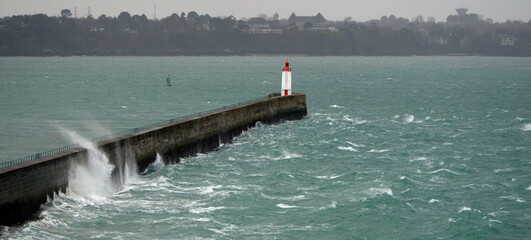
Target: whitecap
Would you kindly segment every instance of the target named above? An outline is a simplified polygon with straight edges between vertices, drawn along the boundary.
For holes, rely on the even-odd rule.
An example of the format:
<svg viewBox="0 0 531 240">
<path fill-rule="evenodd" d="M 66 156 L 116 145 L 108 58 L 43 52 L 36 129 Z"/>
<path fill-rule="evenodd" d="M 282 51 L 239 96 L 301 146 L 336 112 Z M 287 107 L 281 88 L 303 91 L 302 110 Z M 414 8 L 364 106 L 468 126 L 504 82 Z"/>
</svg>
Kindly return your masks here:
<svg viewBox="0 0 531 240">
<path fill-rule="evenodd" d="M 342 150 L 354 152 L 358 152 L 357 150 L 351 147 L 345 147 L 341 146 L 337 148 L 340 150 Z"/>
<path fill-rule="evenodd" d="M 437 199 L 436 199 L 431 199 L 430 198 L 429 203 L 436 203 L 441 201 Z"/>
<path fill-rule="evenodd" d="M 122 109 L 127 109 L 129 107 L 125 106 L 121 106 Z"/>
<path fill-rule="evenodd" d="M 504 168 L 506 169 L 495 169 L 494 172 L 495 173 L 507 172 L 511 172 L 512 170 L 508 168 Z"/>
<path fill-rule="evenodd" d="M 525 189 L 527 190 L 531 190 L 531 184 L 530 186 Z"/>
<path fill-rule="evenodd" d="M 389 149 L 382 149 L 380 150 L 372 149 L 368 152 L 371 153 L 382 153 L 390 151 Z"/>
<path fill-rule="evenodd" d="M 283 152 L 283 156 L 277 158 L 273 158 L 273 160 L 283 160 L 295 158 L 299 158 L 303 156 L 301 155 L 296 153 L 292 153 L 288 152 L 285 150 Z"/>
<path fill-rule="evenodd" d="M 262 193 L 261 195 L 266 198 L 269 199 L 279 200 L 286 201 L 295 201 L 303 199 L 307 198 L 306 197 L 305 195 L 298 195 L 282 197 L 280 196 L 269 196 Z"/>
<path fill-rule="evenodd" d="M 205 207 L 207 208 L 199 207 L 201 208 L 196 208 L 188 210 L 191 211 L 189 212 L 196 214 L 210 212 L 226 208 L 224 207 Z"/>
<path fill-rule="evenodd" d="M 428 159 L 425 157 L 418 157 L 411 160 L 414 161 L 424 161 Z"/>
<path fill-rule="evenodd" d="M 522 203 L 526 201 L 518 197 L 514 196 L 502 196 L 499 198 L 504 199 L 510 200 Z"/>
<path fill-rule="evenodd" d="M 415 117 L 412 115 L 406 114 L 403 120 L 405 123 L 410 123 L 414 121 Z"/>
<path fill-rule="evenodd" d="M 332 105 L 328 107 L 332 108 L 345 108 L 343 106 L 335 105 Z"/>
<path fill-rule="evenodd" d="M 198 190 L 198 193 L 204 195 L 206 195 L 214 192 L 214 189 L 217 189 L 223 187 L 220 185 L 216 185 L 214 186 L 199 187 L 195 189 Z"/>
<path fill-rule="evenodd" d="M 347 141 L 345 142 L 353 146 L 354 147 L 364 147 L 364 145 L 361 145 Z"/>
<path fill-rule="evenodd" d="M 386 194 L 390 196 L 393 196 L 393 193 L 391 189 L 389 188 L 372 188 L 372 187 L 368 190 L 368 194 L 372 196 L 372 197 L 380 195 Z"/>
<path fill-rule="evenodd" d="M 325 207 L 318 208 L 320 209 L 318 210 L 333 209 L 337 208 L 337 202 L 335 201 L 334 200 L 331 204 Z"/>
<path fill-rule="evenodd" d="M 443 145 L 448 146 L 448 145 L 452 145 L 454 144 L 450 142 L 447 142 L 443 143 Z"/>
<path fill-rule="evenodd" d="M 401 117 L 398 115 L 394 115 L 393 119 L 394 117 L 395 119 Z"/>
<path fill-rule="evenodd" d="M 344 175 L 334 175 L 332 176 L 316 176 L 316 178 L 321 179 L 328 179 L 330 180 L 338 178 Z"/>
<path fill-rule="evenodd" d="M 293 208 L 297 208 L 297 206 L 284 204 L 280 203 L 281 204 L 276 204 L 277 207 L 286 209 Z"/>
<path fill-rule="evenodd" d="M 467 211 L 471 211 L 472 209 L 468 207 L 465 206 L 461 208 L 458 212 L 459 213 Z"/>
<path fill-rule="evenodd" d="M 531 129 L 531 123 L 526 123 L 528 124 L 524 124 L 524 126 L 522 128 L 523 131 L 530 131 Z"/>
<path fill-rule="evenodd" d="M 456 175 L 460 175 L 460 174 L 455 172 L 448 169 L 443 168 L 441 169 L 435 170 L 431 172 L 428 173 L 433 174 L 441 172 L 446 172 Z"/>
</svg>

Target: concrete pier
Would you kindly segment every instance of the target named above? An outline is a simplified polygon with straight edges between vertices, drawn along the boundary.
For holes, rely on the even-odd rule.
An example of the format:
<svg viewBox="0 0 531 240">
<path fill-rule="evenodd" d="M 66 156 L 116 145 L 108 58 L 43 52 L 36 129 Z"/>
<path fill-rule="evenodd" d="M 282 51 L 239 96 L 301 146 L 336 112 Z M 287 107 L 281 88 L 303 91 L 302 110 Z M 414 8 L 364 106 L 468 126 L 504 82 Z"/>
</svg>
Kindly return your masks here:
<svg viewBox="0 0 531 240">
<path fill-rule="evenodd" d="M 192 156 L 197 153 L 202 153 L 218 148 L 219 144 L 228 142 L 248 128 L 253 126 L 259 121 L 267 124 L 276 123 L 282 120 L 293 120 L 300 119 L 307 115 L 306 100 L 306 94 L 294 94 L 282 97 L 278 94 L 270 94 L 268 98 L 254 102 L 159 126 L 122 136 L 99 143 L 98 148 L 104 152 L 112 163 L 119 169 L 119 165 L 125 164 L 125 158 L 135 159 L 139 172 L 143 172 L 156 158 L 157 153 L 162 155 L 167 164 L 176 163 L 183 157 Z M 87 161 L 87 150 L 82 147 L 4 168 L 0 168 L 0 225 L 12 225 L 23 222 L 31 218 L 48 199 L 58 192 L 64 192 L 68 186 L 69 175 L 73 164 L 82 164 Z"/>
</svg>

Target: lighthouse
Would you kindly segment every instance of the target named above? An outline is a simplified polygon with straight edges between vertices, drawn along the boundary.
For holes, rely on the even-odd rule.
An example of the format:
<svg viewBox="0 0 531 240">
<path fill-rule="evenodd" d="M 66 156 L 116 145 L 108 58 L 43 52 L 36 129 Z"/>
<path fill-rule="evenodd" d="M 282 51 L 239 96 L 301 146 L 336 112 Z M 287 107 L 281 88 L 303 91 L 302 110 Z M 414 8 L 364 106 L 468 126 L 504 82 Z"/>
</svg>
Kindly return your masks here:
<svg viewBox="0 0 531 240">
<path fill-rule="evenodd" d="M 290 61 L 286 61 L 285 66 L 282 70 L 282 81 L 281 92 L 281 96 L 284 96 L 291 95 L 291 68 L 289 62 Z"/>
</svg>

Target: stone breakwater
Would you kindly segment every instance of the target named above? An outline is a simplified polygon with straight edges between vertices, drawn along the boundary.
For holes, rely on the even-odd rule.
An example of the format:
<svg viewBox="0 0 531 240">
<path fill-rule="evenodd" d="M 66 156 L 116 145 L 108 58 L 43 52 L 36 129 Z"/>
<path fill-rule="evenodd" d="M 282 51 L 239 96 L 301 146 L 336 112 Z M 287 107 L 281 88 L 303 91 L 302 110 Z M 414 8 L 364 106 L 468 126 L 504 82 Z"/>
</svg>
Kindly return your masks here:
<svg viewBox="0 0 531 240">
<path fill-rule="evenodd" d="M 300 119 L 307 115 L 306 94 L 296 94 L 280 97 L 280 94 L 270 94 L 268 98 L 207 114 L 147 129 L 98 143 L 98 148 L 109 158 L 109 162 L 115 165 L 114 178 L 121 174 L 118 170 L 123 168 L 126 163 L 126 159 L 133 159 L 136 163 L 138 172 L 144 171 L 156 158 L 157 152 L 162 156 L 166 164 L 178 163 L 181 158 L 191 156 L 197 153 L 202 153 L 215 149 L 222 143 L 228 142 L 258 122 L 269 124 L 277 123 L 282 120 L 293 120 Z M 88 151 L 84 148 L 77 148 L 45 157 L 0 169 L 0 225 L 11 225 L 25 221 L 31 218 L 48 199 L 58 192 L 65 192 L 68 186 L 71 169 L 74 164 L 85 164 L 88 160 Z"/>
</svg>

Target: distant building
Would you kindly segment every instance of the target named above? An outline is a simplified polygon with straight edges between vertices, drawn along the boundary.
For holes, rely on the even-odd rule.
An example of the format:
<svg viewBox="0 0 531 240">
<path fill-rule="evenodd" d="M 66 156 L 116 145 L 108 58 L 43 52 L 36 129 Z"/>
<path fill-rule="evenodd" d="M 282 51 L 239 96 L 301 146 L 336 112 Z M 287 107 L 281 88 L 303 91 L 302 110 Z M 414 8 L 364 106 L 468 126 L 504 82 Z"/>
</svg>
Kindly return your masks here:
<svg viewBox="0 0 531 240">
<path fill-rule="evenodd" d="M 305 30 L 306 31 L 330 31 L 330 30 L 327 26 L 328 21 L 323 17 L 321 13 L 319 13 L 315 16 L 296 16 L 295 13 L 292 13 L 288 20 L 292 26 L 296 27 L 299 31 Z"/>
<path fill-rule="evenodd" d="M 272 28 L 270 23 L 266 20 L 263 18 L 258 17 L 254 18 L 251 18 L 248 22 L 249 29 L 245 30 L 249 33 L 254 34 L 278 34 L 282 33 L 282 29 Z"/>
<path fill-rule="evenodd" d="M 447 17 L 447 23 L 461 23 L 474 22 L 480 20 L 480 16 L 477 14 L 472 13 L 468 14 L 467 13 L 468 9 L 464 8 L 458 8 L 456 9 L 457 15 L 451 15 Z"/>
<path fill-rule="evenodd" d="M 501 42 L 500 42 L 502 46 L 514 46 L 516 43 L 516 39 L 512 36 L 504 35 L 502 36 L 501 37 Z"/>
<path fill-rule="evenodd" d="M 456 9 L 457 14 L 458 12 L 458 16 L 466 16 L 466 14 L 468 10 L 467 8 L 458 8 L 459 9 Z"/>
</svg>

